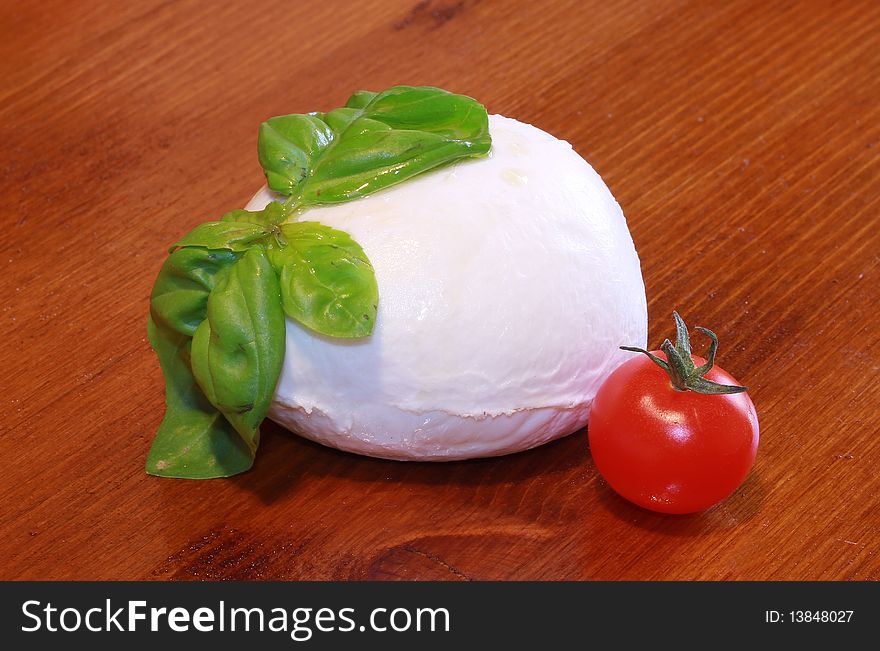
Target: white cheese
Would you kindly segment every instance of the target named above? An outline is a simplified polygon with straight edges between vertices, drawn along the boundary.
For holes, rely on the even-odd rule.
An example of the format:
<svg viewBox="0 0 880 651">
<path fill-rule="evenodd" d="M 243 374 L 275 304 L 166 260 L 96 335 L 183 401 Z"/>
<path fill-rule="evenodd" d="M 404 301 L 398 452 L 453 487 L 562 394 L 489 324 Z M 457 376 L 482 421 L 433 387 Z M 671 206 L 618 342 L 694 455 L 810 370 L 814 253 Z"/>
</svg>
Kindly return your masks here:
<svg viewBox="0 0 880 651">
<path fill-rule="evenodd" d="M 638 259 L 622 211 L 597 173 L 567 144 L 528 124 L 493 114 L 489 121 L 493 144 L 488 158 L 462 161 L 353 202 L 309 209 L 299 217 L 346 231 L 361 245 L 374 266 L 381 299 L 373 336 L 356 342 L 321 337 L 288 319 L 284 364 L 270 413 L 272 419 L 307 438 L 342 450 L 391 459 L 447 460 L 497 455 L 526 449 L 571 433 L 585 425 L 591 401 L 603 379 L 631 354 L 619 350 L 618 345 L 646 346 L 647 319 L 645 293 Z M 264 188 L 247 205 L 255 211 L 278 197 Z"/>
</svg>

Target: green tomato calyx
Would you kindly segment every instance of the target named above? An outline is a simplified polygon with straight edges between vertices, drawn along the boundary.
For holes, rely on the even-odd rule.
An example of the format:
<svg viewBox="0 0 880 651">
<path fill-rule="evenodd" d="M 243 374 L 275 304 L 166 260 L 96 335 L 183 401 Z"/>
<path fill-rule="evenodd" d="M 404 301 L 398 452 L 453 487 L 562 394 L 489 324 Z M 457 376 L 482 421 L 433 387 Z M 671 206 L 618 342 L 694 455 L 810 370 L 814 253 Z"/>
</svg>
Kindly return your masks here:
<svg viewBox="0 0 880 651">
<path fill-rule="evenodd" d="M 703 394 L 712 395 L 732 394 L 746 392 L 748 387 L 733 385 L 723 385 L 709 380 L 704 377 L 713 367 L 718 347 L 718 339 L 715 333 L 708 329 L 701 327 L 694 328 L 711 339 L 706 363 L 698 367 L 694 363 L 691 350 L 689 333 L 686 324 L 676 310 L 673 314 L 677 331 L 675 346 L 666 338 L 659 348 L 666 354 L 667 360 L 662 359 L 647 350 L 637 347 L 619 346 L 623 350 L 644 354 L 666 372 L 669 376 L 673 387 L 680 391 L 692 391 Z"/>
</svg>

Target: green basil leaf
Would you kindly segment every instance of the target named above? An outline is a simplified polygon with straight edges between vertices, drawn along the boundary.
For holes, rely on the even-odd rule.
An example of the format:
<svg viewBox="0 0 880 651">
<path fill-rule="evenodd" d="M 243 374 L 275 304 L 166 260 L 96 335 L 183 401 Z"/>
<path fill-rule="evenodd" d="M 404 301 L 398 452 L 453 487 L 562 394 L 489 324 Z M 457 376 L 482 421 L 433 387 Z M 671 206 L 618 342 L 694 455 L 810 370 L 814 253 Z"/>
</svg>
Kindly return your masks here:
<svg viewBox="0 0 880 651">
<path fill-rule="evenodd" d="M 345 108 L 363 108 L 369 105 L 379 93 L 361 90 L 352 94 L 346 103 Z"/>
<path fill-rule="evenodd" d="M 156 476 L 198 479 L 232 476 L 247 470 L 253 465 L 254 454 L 226 419 L 208 401 L 197 386 L 187 361 L 190 338 L 177 332 L 159 326 L 149 317 L 148 322 L 148 335 L 152 346 L 158 355 L 165 380 L 166 398 L 166 412 L 152 444 L 146 463 L 146 472 Z"/>
<path fill-rule="evenodd" d="M 188 247 L 176 250 L 168 256 L 160 271 L 152 291 L 150 302 L 151 318 L 160 326 L 189 337 L 193 335 L 197 327 L 205 319 L 208 296 L 215 284 L 218 273 L 233 264 L 239 255 L 229 250 L 209 250 L 198 247 Z"/>
<path fill-rule="evenodd" d="M 271 189 L 293 197 L 293 205 L 315 205 L 347 201 L 395 184 L 427 170 L 463 157 L 485 155 L 491 146 L 486 108 L 471 98 L 447 92 L 438 88 L 397 86 L 380 93 L 361 91 L 353 94 L 345 107 L 326 113 L 296 114 L 271 118 L 261 125 L 259 137 L 259 158 Z"/>
<path fill-rule="evenodd" d="M 238 252 L 245 250 L 261 239 L 266 237 L 268 231 L 261 225 L 252 223 L 236 221 L 213 221 L 198 225 L 172 247 L 171 252 L 184 247 L 203 247 L 207 249 L 225 249 Z"/>
<path fill-rule="evenodd" d="M 272 263 L 280 277 L 282 303 L 286 314 L 316 332 L 332 337 L 353 338 L 365 337 L 371 334 L 376 318 L 378 298 L 378 290 L 373 268 L 362 248 L 348 234 L 314 222 L 295 222 L 280 226 L 288 245 L 281 248 L 271 247 L 269 253 Z"/>
<path fill-rule="evenodd" d="M 271 202 L 259 211 L 249 211 L 242 209 L 237 209 L 224 214 L 221 218 L 220 222 L 240 222 L 254 224 L 266 227 L 270 227 L 274 225 L 279 224 L 287 218 L 287 210 L 283 204 L 279 202 Z"/>
<path fill-rule="evenodd" d="M 259 442 L 259 426 L 268 411 L 283 362 L 285 341 L 285 322 L 278 279 L 263 248 L 255 247 L 248 250 L 238 262 L 221 275 L 207 302 L 207 317 L 196 329 L 192 342 L 192 371 L 199 385 L 208 399 L 230 422 L 251 450 L 255 451 Z"/>
</svg>

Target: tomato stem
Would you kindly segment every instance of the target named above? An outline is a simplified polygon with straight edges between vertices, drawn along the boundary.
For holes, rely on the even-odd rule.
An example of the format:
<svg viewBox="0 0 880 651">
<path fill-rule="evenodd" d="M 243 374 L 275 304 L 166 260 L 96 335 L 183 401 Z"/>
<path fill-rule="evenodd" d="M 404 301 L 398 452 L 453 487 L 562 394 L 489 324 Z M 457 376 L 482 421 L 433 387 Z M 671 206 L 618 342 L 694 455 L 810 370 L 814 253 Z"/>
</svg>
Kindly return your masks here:
<svg viewBox="0 0 880 651">
<path fill-rule="evenodd" d="M 673 315 L 676 325 L 676 342 L 674 346 L 667 337 L 659 347 L 668 357 L 665 361 L 647 350 L 635 347 L 619 346 L 623 350 L 645 354 L 668 374 L 674 388 L 681 391 L 692 391 L 703 394 L 712 395 L 741 393 L 747 391 L 747 387 L 734 385 L 724 385 L 708 380 L 703 376 L 713 368 L 718 346 L 718 339 L 715 333 L 703 327 L 698 327 L 694 329 L 710 338 L 710 345 L 706 363 L 697 368 L 693 362 L 688 329 L 680 315 L 674 310 Z"/>
</svg>

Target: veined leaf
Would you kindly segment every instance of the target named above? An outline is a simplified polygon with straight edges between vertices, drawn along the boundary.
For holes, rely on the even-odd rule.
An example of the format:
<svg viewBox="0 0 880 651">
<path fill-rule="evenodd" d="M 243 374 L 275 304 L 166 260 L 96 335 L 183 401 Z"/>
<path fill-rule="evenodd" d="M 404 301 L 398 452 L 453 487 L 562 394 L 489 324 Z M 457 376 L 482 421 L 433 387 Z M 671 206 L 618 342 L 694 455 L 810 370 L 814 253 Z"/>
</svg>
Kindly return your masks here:
<svg viewBox="0 0 880 651">
<path fill-rule="evenodd" d="M 197 327 L 205 319 L 208 296 L 216 281 L 217 274 L 234 263 L 239 255 L 231 250 L 210 250 L 198 247 L 179 248 L 169 255 L 162 267 L 155 282 L 151 296 L 150 310 L 152 319 L 160 326 L 191 338 Z"/>
<path fill-rule="evenodd" d="M 230 422 L 251 450 L 255 451 L 259 442 L 259 426 L 268 411 L 283 361 L 285 340 L 285 323 L 278 279 L 262 247 L 255 247 L 248 250 L 239 261 L 221 275 L 207 302 L 207 316 L 195 331 L 192 342 L 192 371 L 199 385 L 208 399 Z"/>
<path fill-rule="evenodd" d="M 287 315 L 319 333 L 333 337 L 356 338 L 371 335 L 377 312 L 378 290 L 373 268 L 363 250 L 348 234 L 314 222 L 296 222 L 282 225 L 281 229 L 287 242 L 284 248 L 270 248 L 269 253 L 272 263 L 280 277 L 282 304 Z"/>
<path fill-rule="evenodd" d="M 292 196 L 292 204 L 305 206 L 347 201 L 395 184 L 427 170 L 463 157 L 485 155 L 491 147 L 486 108 L 471 98 L 430 87 L 396 86 L 380 93 L 361 91 L 352 95 L 345 107 L 326 113 L 296 114 L 271 118 L 260 127 L 259 158 L 271 189 Z"/>
<path fill-rule="evenodd" d="M 204 396 L 195 381 L 187 361 L 190 338 L 172 330 L 159 327 L 150 316 L 148 320 L 148 335 L 152 346 L 158 355 L 165 380 L 166 400 L 166 413 L 153 441 L 146 463 L 146 473 L 159 476 L 198 479 L 232 476 L 247 470 L 253 465 L 254 454 L 231 425 Z"/>
</svg>

